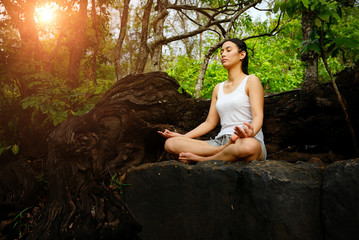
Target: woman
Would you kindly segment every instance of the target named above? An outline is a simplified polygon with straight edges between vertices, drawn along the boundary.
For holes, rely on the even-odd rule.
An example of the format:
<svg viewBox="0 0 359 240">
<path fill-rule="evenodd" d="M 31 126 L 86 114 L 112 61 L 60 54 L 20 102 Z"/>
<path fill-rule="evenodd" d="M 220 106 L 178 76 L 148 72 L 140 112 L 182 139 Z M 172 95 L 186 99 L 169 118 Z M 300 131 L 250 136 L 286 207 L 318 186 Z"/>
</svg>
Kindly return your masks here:
<svg viewBox="0 0 359 240">
<path fill-rule="evenodd" d="M 248 57 L 246 44 L 240 39 L 234 38 L 224 42 L 222 46 L 220 59 L 224 68 L 228 69 L 228 80 L 219 84 L 214 88 L 209 112 L 206 120 L 193 130 L 183 135 L 178 133 L 167 130 L 158 132 L 167 139 L 165 143 L 165 150 L 170 153 L 179 155 L 179 161 L 186 163 L 212 160 L 235 161 L 240 160 L 249 161 L 266 159 L 266 150 L 262 131 L 263 117 L 264 95 L 263 88 L 258 78 L 254 75 L 248 75 Z M 218 134 L 215 139 L 206 141 L 193 139 L 207 133 L 214 129 L 220 120 L 221 126 L 221 130 Z"/>
</svg>

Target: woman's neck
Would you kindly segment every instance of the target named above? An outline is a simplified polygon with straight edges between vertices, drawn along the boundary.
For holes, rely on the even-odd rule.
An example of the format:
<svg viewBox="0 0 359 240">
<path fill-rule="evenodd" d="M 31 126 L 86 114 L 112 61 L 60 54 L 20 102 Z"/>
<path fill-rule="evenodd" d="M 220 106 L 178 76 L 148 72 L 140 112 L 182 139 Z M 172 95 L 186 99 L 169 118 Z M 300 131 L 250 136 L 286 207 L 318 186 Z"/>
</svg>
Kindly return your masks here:
<svg viewBox="0 0 359 240">
<path fill-rule="evenodd" d="M 241 70 L 243 69 L 232 69 L 228 70 L 228 82 L 234 82 L 242 80 L 246 74 Z"/>
</svg>

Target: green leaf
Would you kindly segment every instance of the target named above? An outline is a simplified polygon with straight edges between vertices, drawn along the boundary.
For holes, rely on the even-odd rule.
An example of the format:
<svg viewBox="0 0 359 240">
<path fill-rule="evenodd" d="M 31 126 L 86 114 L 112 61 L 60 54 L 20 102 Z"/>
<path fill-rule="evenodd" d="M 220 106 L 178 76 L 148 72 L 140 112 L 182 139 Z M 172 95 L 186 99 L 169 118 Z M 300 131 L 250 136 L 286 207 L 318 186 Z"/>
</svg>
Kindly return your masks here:
<svg viewBox="0 0 359 240">
<path fill-rule="evenodd" d="M 22 101 L 22 105 L 23 109 L 25 109 L 29 107 L 29 105 L 30 107 L 32 102 L 30 98 L 31 97 L 25 97 Z"/>
<path fill-rule="evenodd" d="M 336 20 L 340 20 L 341 18 L 338 13 L 334 12 L 333 11 L 332 15 Z"/>
<path fill-rule="evenodd" d="M 308 9 L 309 7 L 309 0 L 302 0 L 302 2 L 304 6 L 304 7 Z"/>
<path fill-rule="evenodd" d="M 318 17 L 322 20 L 326 22 L 328 22 L 330 17 L 330 12 L 326 11 L 324 12 L 322 12 L 318 14 Z"/>
<path fill-rule="evenodd" d="M 322 25 L 322 23 L 320 19 L 318 18 L 315 19 L 315 24 L 317 27 L 321 27 Z"/>
<path fill-rule="evenodd" d="M 11 149 L 14 155 L 17 155 L 19 152 L 19 146 L 16 144 L 14 144 Z"/>
<path fill-rule="evenodd" d="M 36 86 L 43 84 L 41 81 L 34 81 L 32 82 L 28 85 L 30 88 Z"/>
<path fill-rule="evenodd" d="M 313 4 L 310 5 L 310 10 L 313 11 L 314 11 L 316 7 L 318 4 L 318 3 L 319 2 L 315 1 L 311 3 Z"/>
<path fill-rule="evenodd" d="M 345 46 L 349 48 L 355 48 L 359 45 L 359 41 L 357 41 L 357 40 L 344 37 L 338 37 L 334 39 L 333 39 L 336 44 L 341 46 Z"/>
<path fill-rule="evenodd" d="M 314 41 L 313 44 L 311 44 L 310 48 L 314 51 L 318 52 L 319 54 L 320 52 L 320 48 L 319 41 Z"/>
</svg>

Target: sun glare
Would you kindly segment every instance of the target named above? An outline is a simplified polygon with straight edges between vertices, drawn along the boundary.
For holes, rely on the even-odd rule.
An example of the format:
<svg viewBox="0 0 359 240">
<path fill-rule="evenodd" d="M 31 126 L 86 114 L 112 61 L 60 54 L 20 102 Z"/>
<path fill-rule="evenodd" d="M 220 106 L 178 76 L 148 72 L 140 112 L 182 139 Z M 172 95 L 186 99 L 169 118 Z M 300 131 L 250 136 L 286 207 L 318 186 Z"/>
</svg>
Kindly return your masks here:
<svg viewBox="0 0 359 240">
<path fill-rule="evenodd" d="M 54 21 L 55 15 L 55 13 L 58 7 L 57 4 L 53 3 L 49 4 L 47 4 L 43 6 L 37 7 L 35 11 L 36 11 L 36 17 L 35 17 L 37 22 L 43 24 L 48 24 Z"/>
</svg>

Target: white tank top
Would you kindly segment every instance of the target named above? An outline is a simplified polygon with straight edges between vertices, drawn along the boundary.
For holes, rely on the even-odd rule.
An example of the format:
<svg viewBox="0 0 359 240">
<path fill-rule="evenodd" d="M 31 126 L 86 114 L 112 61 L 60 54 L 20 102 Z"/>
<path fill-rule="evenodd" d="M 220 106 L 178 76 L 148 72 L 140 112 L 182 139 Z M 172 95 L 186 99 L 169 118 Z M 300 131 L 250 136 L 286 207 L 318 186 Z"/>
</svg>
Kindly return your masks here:
<svg viewBox="0 0 359 240">
<path fill-rule="evenodd" d="M 241 83 L 232 93 L 226 94 L 223 92 L 223 88 L 224 82 L 220 83 L 219 88 L 216 105 L 216 109 L 220 117 L 221 126 L 221 130 L 216 137 L 217 138 L 227 134 L 233 135 L 235 126 L 243 127 L 243 122 L 252 122 L 252 115 L 250 106 L 249 97 L 245 91 L 245 87 L 249 76 L 246 76 Z M 257 134 L 255 138 L 263 142 L 264 141 L 264 137 L 261 129 Z"/>
</svg>

